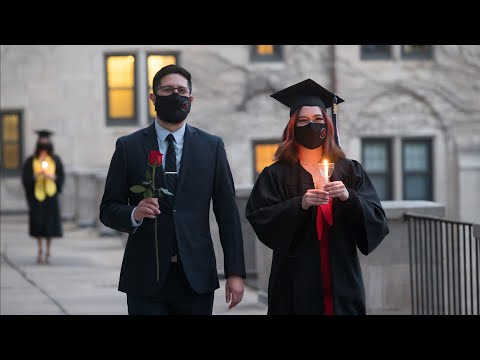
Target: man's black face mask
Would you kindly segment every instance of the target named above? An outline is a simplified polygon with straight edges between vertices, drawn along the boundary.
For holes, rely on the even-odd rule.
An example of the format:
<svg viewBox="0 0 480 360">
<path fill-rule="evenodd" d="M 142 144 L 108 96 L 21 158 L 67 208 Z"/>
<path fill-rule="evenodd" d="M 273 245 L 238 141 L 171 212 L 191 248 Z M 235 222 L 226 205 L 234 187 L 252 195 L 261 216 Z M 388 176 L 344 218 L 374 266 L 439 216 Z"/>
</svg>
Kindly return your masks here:
<svg viewBox="0 0 480 360">
<path fill-rule="evenodd" d="M 179 123 L 185 120 L 187 116 L 190 111 L 191 105 L 190 98 L 187 96 L 181 96 L 177 93 L 174 93 L 168 96 L 162 96 L 156 95 L 155 104 L 155 108 L 158 118 L 169 123 Z"/>
</svg>

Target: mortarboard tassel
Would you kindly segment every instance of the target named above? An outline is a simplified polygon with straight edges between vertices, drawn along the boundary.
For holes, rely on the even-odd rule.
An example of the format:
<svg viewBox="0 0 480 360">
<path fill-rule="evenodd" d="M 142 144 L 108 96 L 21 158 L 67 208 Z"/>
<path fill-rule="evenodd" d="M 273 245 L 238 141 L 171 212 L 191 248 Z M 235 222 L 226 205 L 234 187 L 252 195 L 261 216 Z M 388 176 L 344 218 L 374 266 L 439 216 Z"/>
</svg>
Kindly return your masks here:
<svg viewBox="0 0 480 360">
<path fill-rule="evenodd" d="M 334 140 L 338 147 L 340 147 L 339 140 L 337 124 L 338 105 L 337 104 L 337 97 L 335 94 L 333 99 L 332 114 L 332 118 L 334 130 Z"/>
</svg>

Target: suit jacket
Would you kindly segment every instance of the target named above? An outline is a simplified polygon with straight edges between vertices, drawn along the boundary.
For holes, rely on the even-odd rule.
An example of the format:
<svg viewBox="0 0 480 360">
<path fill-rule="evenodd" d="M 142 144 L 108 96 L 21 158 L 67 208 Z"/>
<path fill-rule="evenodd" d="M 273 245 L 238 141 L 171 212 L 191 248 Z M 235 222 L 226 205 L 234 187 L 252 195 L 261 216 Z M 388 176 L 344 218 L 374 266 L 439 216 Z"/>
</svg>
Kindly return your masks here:
<svg viewBox="0 0 480 360">
<path fill-rule="evenodd" d="M 151 150 L 158 150 L 158 144 L 154 121 L 149 127 L 117 139 L 115 152 L 112 157 L 106 181 L 104 193 L 100 206 L 100 220 L 106 226 L 129 234 L 122 263 L 118 290 L 138 295 L 151 295 L 164 285 L 170 264 L 170 242 L 177 240 L 179 253 L 186 276 L 193 290 L 200 294 L 213 291 L 219 287 L 215 256 L 209 223 L 210 205 L 212 200 L 213 209 L 219 228 L 220 239 L 224 255 L 224 266 L 225 276 L 238 275 L 245 278 L 243 243 L 239 214 L 235 199 L 234 183 L 223 142 L 220 138 L 193 127 L 186 125 L 181 165 L 174 199 L 167 199 L 165 195 L 159 199 L 161 213 L 157 218 L 158 255 L 160 278 L 157 282 L 157 271 L 154 236 L 154 219 L 144 218 L 142 225 L 137 228 L 132 227 L 131 220 L 132 209 L 142 200 L 143 195 L 134 193 L 129 190 L 131 186 L 141 184 L 145 179 L 147 170 L 152 168 L 148 165 L 148 155 Z M 156 167 L 155 184 L 166 188 L 163 166 Z"/>
</svg>

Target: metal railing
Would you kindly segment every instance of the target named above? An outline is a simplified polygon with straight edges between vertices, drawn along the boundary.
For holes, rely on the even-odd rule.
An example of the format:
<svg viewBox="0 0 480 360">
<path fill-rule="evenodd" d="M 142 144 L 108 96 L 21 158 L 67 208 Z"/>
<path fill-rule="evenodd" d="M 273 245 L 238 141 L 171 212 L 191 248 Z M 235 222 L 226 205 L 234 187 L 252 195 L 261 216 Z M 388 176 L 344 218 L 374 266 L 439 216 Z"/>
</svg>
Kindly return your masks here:
<svg viewBox="0 0 480 360">
<path fill-rule="evenodd" d="M 480 238 L 474 236 L 472 223 L 459 222 L 436 217 L 413 214 L 405 214 L 408 225 L 411 292 L 412 315 L 480 315 L 480 282 L 479 278 Z"/>
</svg>

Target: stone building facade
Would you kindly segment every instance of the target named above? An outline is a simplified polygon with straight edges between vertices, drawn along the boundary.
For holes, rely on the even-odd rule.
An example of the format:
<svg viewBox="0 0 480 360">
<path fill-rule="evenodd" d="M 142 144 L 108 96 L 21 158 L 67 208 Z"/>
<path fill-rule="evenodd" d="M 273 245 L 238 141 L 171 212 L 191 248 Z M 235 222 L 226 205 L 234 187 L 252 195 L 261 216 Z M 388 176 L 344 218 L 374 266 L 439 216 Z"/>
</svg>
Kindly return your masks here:
<svg viewBox="0 0 480 360">
<path fill-rule="evenodd" d="M 251 189 L 256 175 L 255 144 L 277 143 L 288 120 L 288 109 L 268 96 L 273 92 L 307 78 L 311 78 L 338 94 L 347 101 L 340 105 L 339 128 L 341 145 L 349 157 L 368 163 L 375 181 L 379 181 L 387 200 L 410 200 L 418 197 L 445 205 L 447 218 L 480 222 L 478 203 L 480 197 L 480 45 L 435 45 L 428 48 L 427 56 L 409 57 L 405 46 L 323 45 L 82 45 L 1 45 L 1 81 L 2 147 L 1 212 L 25 211 L 26 207 L 17 172 L 4 167 L 13 148 L 6 149 L 9 139 L 4 137 L 8 130 L 3 119 L 12 112 L 19 115 L 17 154 L 19 163 L 32 152 L 36 138 L 34 129 L 48 128 L 56 132 L 54 142 L 65 163 L 68 173 L 101 178 L 106 172 L 117 138 L 150 124 L 148 94 L 149 82 L 148 58 L 152 55 L 170 56 L 192 73 L 194 101 L 188 123 L 223 137 L 237 189 Z M 135 59 L 135 108 L 134 121 L 115 124 L 108 120 L 107 58 L 116 55 L 132 55 Z M 71 177 L 67 185 L 64 203 L 65 214 L 74 217 L 82 210 L 74 196 L 82 185 Z M 412 167 L 409 171 L 408 158 L 426 156 L 420 163 L 420 176 Z M 275 49 L 263 57 L 257 48 L 266 46 Z M 86 187 L 87 197 L 98 196 Z M 423 189 L 410 191 L 418 185 Z"/>
</svg>

